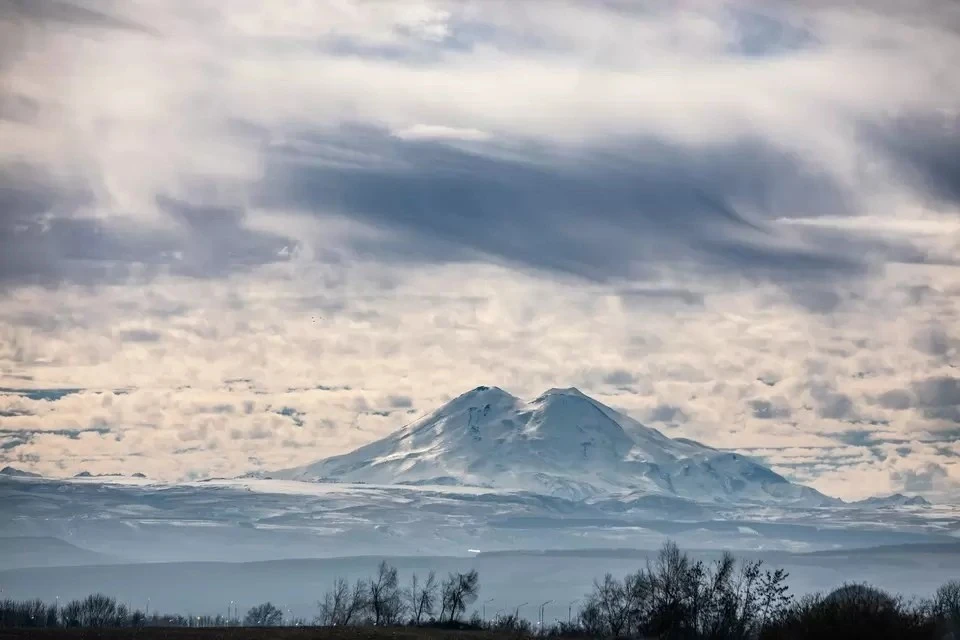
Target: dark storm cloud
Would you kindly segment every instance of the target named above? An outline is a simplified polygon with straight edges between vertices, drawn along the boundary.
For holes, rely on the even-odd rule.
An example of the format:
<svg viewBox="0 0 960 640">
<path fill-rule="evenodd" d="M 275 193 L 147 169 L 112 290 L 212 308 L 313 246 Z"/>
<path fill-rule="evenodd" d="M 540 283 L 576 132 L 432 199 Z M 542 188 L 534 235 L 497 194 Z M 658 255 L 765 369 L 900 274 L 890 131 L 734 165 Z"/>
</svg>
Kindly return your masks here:
<svg viewBox="0 0 960 640">
<path fill-rule="evenodd" d="M 31 180 L 21 181 L 13 187 L 5 187 L 4 177 L 0 175 L 0 205 L 4 213 L 0 219 L 0 286 L 29 283 L 47 285 L 65 281 L 84 283 L 127 281 L 134 276 L 147 278 L 162 271 L 197 277 L 215 277 L 236 270 L 287 259 L 281 252 L 292 243 L 273 234 L 251 231 L 244 226 L 244 213 L 235 209 L 192 206 L 184 202 L 163 197 L 158 198 L 158 206 L 178 223 L 177 231 L 145 232 L 131 225 L 108 224 L 96 218 L 51 217 L 44 214 L 52 210 L 83 206 L 90 201 L 87 193 L 62 189 L 32 172 Z"/>
<path fill-rule="evenodd" d="M 634 275 L 665 262 L 790 282 L 797 303 L 816 312 L 830 312 L 840 301 L 828 280 L 860 273 L 862 256 L 881 251 L 907 261 L 919 259 L 891 241 L 852 237 L 840 231 L 792 227 L 789 240 L 775 218 L 847 212 L 849 195 L 827 175 L 759 141 L 746 141 L 708 150 L 687 148 L 647 139 L 614 148 L 593 148 L 572 159 L 546 149 L 526 149 L 519 157 L 458 145 L 399 140 L 382 131 L 363 128 L 332 137 L 303 134 L 319 157 L 276 147 L 266 157 L 266 174 L 260 185 L 259 206 L 308 211 L 334 211 L 394 231 L 383 240 L 351 240 L 353 251 L 387 261 L 453 261 L 475 259 L 479 256 L 601 280 Z M 236 270 L 285 259 L 282 252 L 294 248 L 296 241 L 245 227 L 242 209 L 197 205 L 158 195 L 157 206 L 179 224 L 180 233 L 140 233 L 93 219 L 48 217 L 45 213 L 91 203 L 90 193 L 59 185 L 38 171 L 19 168 L 15 175 L 0 176 L 0 199 L 7 213 L 0 221 L 0 283 L 99 282 L 150 276 L 163 270 L 198 277 L 215 277 Z M 702 293 L 678 289 L 623 290 L 630 303 L 665 301 L 702 305 Z M 342 157 L 363 159 L 345 165 Z"/>
<path fill-rule="evenodd" d="M 400 140 L 378 128 L 345 126 L 338 134 L 305 131 L 295 143 L 271 147 L 263 159 L 267 171 L 259 186 L 258 205 L 309 212 L 332 211 L 393 231 L 386 240 L 350 240 L 356 252 L 385 261 L 449 261 L 485 258 L 600 280 L 638 276 L 664 262 L 785 282 L 798 305 L 827 314 L 842 302 L 831 287 L 834 278 L 861 274 L 867 255 L 907 262 L 925 262 L 928 256 L 905 242 L 867 237 L 837 229 L 791 228 L 788 234 L 775 218 L 854 214 L 856 198 L 826 168 L 830 163 L 806 160 L 760 137 L 691 148 L 659 139 L 636 138 L 584 147 L 574 153 L 522 141 L 493 138 L 489 145 Z M 182 234 L 142 234 L 90 219 L 40 218 L 52 210 L 71 212 L 96 200 L 86 189 L 61 184 L 36 169 L 0 167 L 0 284 L 121 281 L 166 271 L 198 277 L 212 277 L 282 259 L 281 252 L 293 241 L 245 227 L 243 209 L 212 208 L 154 193 L 158 206 L 180 224 Z M 900 168 L 924 196 L 955 200 L 960 196 L 956 117 L 923 114 L 861 127 L 861 142 Z M 510 26 L 456 21 L 452 18 L 449 33 L 431 42 L 373 45 L 335 35 L 314 44 L 315 50 L 360 59 L 388 58 L 409 65 L 438 63 L 440 50 L 467 52 L 487 42 L 511 50 L 537 51 L 559 46 L 529 33 L 511 33 Z M 728 53 L 732 59 L 779 56 L 824 45 L 810 22 L 793 10 L 734 6 L 718 9 L 719 24 L 729 31 Z M 150 27 L 124 17 L 126 3 L 9 0 L 0 7 L 0 19 L 66 29 L 87 28 L 153 33 Z M 0 118 L 29 122 L 45 107 L 32 97 L 0 91 Z M 268 138 L 266 126 L 227 116 L 230 135 L 257 144 Z M 698 305 L 703 294 L 678 289 L 627 294 L 651 300 L 660 298 Z M 957 14 L 927 1 L 912 19 L 939 25 Z M 609 12 L 656 13 L 650 4 L 606 3 Z M 295 39 L 270 46 L 298 48 L 308 44 Z"/>
<path fill-rule="evenodd" d="M 778 216 L 811 216 L 823 211 L 847 211 L 847 195 L 829 176 L 759 141 L 745 141 L 714 149 L 688 149 L 649 138 L 611 148 L 589 150 L 573 160 L 563 160 L 560 150 L 538 149 L 517 160 L 440 143 L 402 141 L 369 129 L 351 132 L 351 143 L 378 161 L 361 166 L 338 166 L 321 157 L 311 166 L 280 153 L 269 158 L 260 205 L 271 207 L 345 211 L 358 218 L 408 234 L 416 242 L 409 247 L 410 258 L 455 259 L 481 253 L 534 267 L 601 279 L 634 273 L 637 265 L 693 260 L 740 272 L 794 278 L 813 273 L 854 272 L 859 265 L 851 253 L 779 244 L 781 231 L 770 222 Z M 351 144 L 342 140 L 322 148 Z M 304 136 L 318 147 L 314 136 Z"/>
</svg>

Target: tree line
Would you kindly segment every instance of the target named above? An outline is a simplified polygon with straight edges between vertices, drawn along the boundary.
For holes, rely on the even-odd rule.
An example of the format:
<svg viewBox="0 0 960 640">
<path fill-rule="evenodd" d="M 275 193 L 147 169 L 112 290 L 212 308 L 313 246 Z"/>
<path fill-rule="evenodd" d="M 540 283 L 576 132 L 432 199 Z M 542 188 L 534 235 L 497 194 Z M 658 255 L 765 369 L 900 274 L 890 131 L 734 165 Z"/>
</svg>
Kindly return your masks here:
<svg viewBox="0 0 960 640">
<path fill-rule="evenodd" d="M 693 560 L 670 542 L 646 566 L 619 579 L 610 574 L 596 581 L 571 620 L 535 627 L 515 613 L 488 620 L 478 610 L 465 620 L 466 611 L 479 599 L 480 583 L 477 570 L 450 574 L 440 579 L 433 571 L 424 576 L 414 574 L 402 585 L 397 569 L 383 561 L 373 577 L 352 582 L 338 577 L 317 603 L 318 613 L 312 623 L 317 626 L 438 626 L 486 630 L 518 636 L 586 637 L 613 640 L 632 638 L 657 638 L 663 640 L 789 640 L 811 638 L 870 638 L 935 639 L 960 638 L 960 580 L 943 584 L 931 598 L 909 601 L 864 584 L 846 584 L 831 592 L 794 598 L 787 585 L 788 574 L 781 569 L 766 569 L 760 561 L 737 561 L 730 553 L 711 563 Z M 305 619 L 284 618 L 282 609 L 269 602 L 252 607 L 243 617 L 169 615 L 132 610 L 107 595 L 97 594 L 59 606 L 37 601 L 0 601 L 0 627 L 32 627 L 271 626 L 309 624 Z"/>
</svg>

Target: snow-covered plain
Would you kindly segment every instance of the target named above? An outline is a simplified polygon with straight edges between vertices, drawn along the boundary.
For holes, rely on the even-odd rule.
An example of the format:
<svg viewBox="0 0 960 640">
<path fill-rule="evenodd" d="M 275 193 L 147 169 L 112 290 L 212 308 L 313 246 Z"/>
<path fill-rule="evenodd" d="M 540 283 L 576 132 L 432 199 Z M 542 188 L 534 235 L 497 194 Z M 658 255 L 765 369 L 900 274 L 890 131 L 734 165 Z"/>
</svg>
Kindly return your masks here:
<svg viewBox="0 0 960 640">
<path fill-rule="evenodd" d="M 151 597 L 153 609 L 198 613 L 220 613 L 231 599 L 246 607 L 268 599 L 288 606 L 295 615 L 314 616 L 315 603 L 336 576 L 360 577 L 371 573 L 380 557 L 392 559 L 404 575 L 476 567 L 481 572 L 484 598 L 496 597 L 496 608 L 511 608 L 532 598 L 565 603 L 581 597 L 595 577 L 643 566 L 647 553 L 669 539 L 705 558 L 727 548 L 789 568 L 794 590 L 826 589 L 848 580 L 866 580 L 898 591 L 925 594 L 960 571 L 960 520 L 951 508 L 922 506 L 871 507 L 845 506 L 815 507 L 707 504 L 657 495 L 597 496 L 583 500 L 488 488 L 340 484 L 260 479 L 219 480 L 171 485 L 149 484 L 140 479 L 94 478 L 60 480 L 0 477 L 0 583 L 9 597 L 74 598 L 96 590 L 111 594 L 137 607 Z M 553 604 L 546 615 L 564 619 L 566 605 Z"/>
</svg>

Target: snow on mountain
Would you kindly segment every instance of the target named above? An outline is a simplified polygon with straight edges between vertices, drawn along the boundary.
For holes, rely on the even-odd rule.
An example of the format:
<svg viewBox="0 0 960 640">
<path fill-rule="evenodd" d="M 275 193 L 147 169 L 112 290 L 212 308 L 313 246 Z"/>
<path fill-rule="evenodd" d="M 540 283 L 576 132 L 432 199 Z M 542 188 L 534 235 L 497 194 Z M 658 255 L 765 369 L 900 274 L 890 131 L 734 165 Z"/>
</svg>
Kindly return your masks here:
<svg viewBox="0 0 960 640">
<path fill-rule="evenodd" d="M 720 451 L 690 440 L 670 438 L 606 406 L 574 389 L 552 389 L 527 403 L 496 387 L 478 387 L 388 436 L 349 453 L 270 475 L 276 478 L 388 484 L 463 485 L 501 488 L 574 498 L 613 493 L 659 494 L 710 502 L 769 502 L 812 505 L 839 503 L 808 487 L 797 485 L 752 460 L 736 453 Z"/>
<path fill-rule="evenodd" d="M 900 493 L 897 493 L 886 496 L 878 496 L 856 501 L 849 504 L 859 507 L 878 508 L 912 506 L 931 506 L 931 503 L 921 496 L 907 496 Z"/>
</svg>

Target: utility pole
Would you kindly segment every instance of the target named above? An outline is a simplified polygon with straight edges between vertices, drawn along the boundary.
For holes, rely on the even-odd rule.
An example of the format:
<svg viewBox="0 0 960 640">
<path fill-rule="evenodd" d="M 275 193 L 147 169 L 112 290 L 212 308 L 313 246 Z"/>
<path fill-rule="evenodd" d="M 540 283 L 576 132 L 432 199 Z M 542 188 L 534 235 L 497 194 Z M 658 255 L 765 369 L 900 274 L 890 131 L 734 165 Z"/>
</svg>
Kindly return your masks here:
<svg viewBox="0 0 960 640">
<path fill-rule="evenodd" d="M 572 623 L 572 608 L 573 604 L 579 603 L 579 599 L 576 599 L 568 603 L 568 626 L 573 624 Z"/>
<path fill-rule="evenodd" d="M 482 602 L 482 618 L 485 623 L 486 621 L 486 612 L 485 614 L 486 605 L 494 600 L 494 598 L 490 598 Z"/>
</svg>

